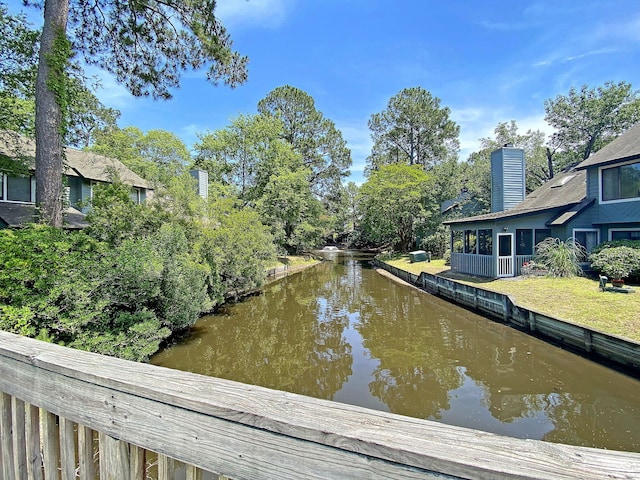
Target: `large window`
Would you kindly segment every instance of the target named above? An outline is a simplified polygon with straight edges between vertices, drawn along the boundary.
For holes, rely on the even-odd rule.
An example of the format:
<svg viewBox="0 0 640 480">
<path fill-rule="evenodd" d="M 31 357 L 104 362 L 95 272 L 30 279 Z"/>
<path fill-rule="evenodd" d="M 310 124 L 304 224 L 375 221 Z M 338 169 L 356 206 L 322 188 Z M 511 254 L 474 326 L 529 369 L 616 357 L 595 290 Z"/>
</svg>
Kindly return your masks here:
<svg viewBox="0 0 640 480">
<path fill-rule="evenodd" d="M 541 242 L 547 238 L 551 237 L 551 230 L 549 229 L 536 229 L 535 232 L 535 238 L 534 245 L 536 245 Z"/>
<path fill-rule="evenodd" d="M 598 243 L 598 230 L 582 229 L 574 229 L 574 237 L 575 241 L 582 245 L 586 249 L 587 255 Z M 586 257 L 580 260 L 582 261 L 586 261 Z"/>
<path fill-rule="evenodd" d="M 463 253 L 463 232 L 458 230 L 452 230 L 452 253 Z"/>
<path fill-rule="evenodd" d="M 640 229 L 610 229 L 609 232 L 610 240 L 640 240 Z"/>
<path fill-rule="evenodd" d="M 533 255 L 533 229 L 516 229 L 516 255 Z"/>
<path fill-rule="evenodd" d="M 493 242 L 492 233 L 492 229 L 483 229 L 478 231 L 478 245 L 479 249 L 478 253 L 481 255 L 492 255 L 492 240 Z"/>
<path fill-rule="evenodd" d="M 602 201 L 611 201 L 616 200 L 640 198 L 640 162 L 639 162 L 601 170 L 601 191 Z"/>
<path fill-rule="evenodd" d="M 477 252 L 476 245 L 477 243 L 476 230 L 464 230 L 464 252 L 467 253 L 476 254 Z"/>
<path fill-rule="evenodd" d="M 2 178 L 2 182 L 0 182 L 0 200 L 16 202 L 32 202 L 32 181 L 30 177 L 14 177 L 0 174 Z"/>
</svg>

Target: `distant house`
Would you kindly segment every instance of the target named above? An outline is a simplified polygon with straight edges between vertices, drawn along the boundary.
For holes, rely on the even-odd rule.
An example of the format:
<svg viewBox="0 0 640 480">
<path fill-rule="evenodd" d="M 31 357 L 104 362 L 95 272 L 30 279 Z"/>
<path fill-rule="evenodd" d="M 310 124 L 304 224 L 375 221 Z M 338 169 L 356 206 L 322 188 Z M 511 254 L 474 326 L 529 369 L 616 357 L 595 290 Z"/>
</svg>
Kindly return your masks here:
<svg viewBox="0 0 640 480">
<path fill-rule="evenodd" d="M 451 271 L 494 278 L 520 275 L 523 263 L 531 261 L 536 244 L 548 237 L 554 237 L 563 240 L 573 237 L 589 251 L 604 240 L 640 239 L 640 123 L 583 162 L 553 178 L 525 198 L 524 183 L 524 152 L 518 149 L 502 148 L 492 153 L 492 212 L 487 214 L 445 221 L 451 228 Z"/>
<path fill-rule="evenodd" d="M 89 210 L 94 187 L 101 183 L 110 183 L 114 175 L 118 176 L 122 182 L 131 186 L 131 197 L 134 202 L 141 203 L 151 194 L 153 189 L 148 182 L 136 174 L 118 160 L 71 148 L 65 148 L 66 158 L 64 176 L 68 206 L 65 210 L 65 228 L 83 228 L 87 226 L 84 216 Z M 0 132 L 0 228 L 15 227 L 34 221 L 35 213 L 36 184 L 34 175 L 35 155 L 35 141 L 11 132 Z M 28 172 L 16 172 L 10 169 L 8 160 L 19 159 L 27 165 Z"/>
</svg>

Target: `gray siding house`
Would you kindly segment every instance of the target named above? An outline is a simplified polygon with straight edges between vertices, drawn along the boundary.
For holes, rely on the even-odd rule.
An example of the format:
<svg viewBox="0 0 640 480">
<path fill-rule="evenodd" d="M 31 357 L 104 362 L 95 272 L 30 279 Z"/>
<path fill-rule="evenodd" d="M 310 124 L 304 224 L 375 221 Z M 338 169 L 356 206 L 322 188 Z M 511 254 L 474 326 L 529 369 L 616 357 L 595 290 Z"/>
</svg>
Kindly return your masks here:
<svg viewBox="0 0 640 480">
<path fill-rule="evenodd" d="M 532 259 L 536 244 L 548 237 L 554 237 L 563 240 L 573 237 L 589 251 L 604 240 L 640 239 L 640 123 L 583 162 L 561 173 L 524 198 L 524 190 L 524 154 L 522 150 L 505 147 L 492 153 L 492 212 L 482 215 L 445 221 L 451 228 L 451 269 L 455 272 L 495 278 L 521 275 L 523 264 Z"/>
<path fill-rule="evenodd" d="M 119 161 L 115 159 L 71 148 L 65 148 L 66 161 L 64 174 L 68 206 L 65 210 L 65 227 L 70 228 L 85 228 L 84 216 L 89 210 L 94 187 L 101 183 L 110 183 L 115 173 L 121 181 L 131 186 L 131 199 L 137 203 L 143 203 L 153 190 L 150 184 Z M 0 228 L 14 227 L 34 221 L 35 215 L 35 179 L 34 175 L 35 153 L 35 141 L 14 133 L 0 131 Z M 27 165 L 29 173 L 11 171 L 10 161 L 17 158 Z"/>
</svg>

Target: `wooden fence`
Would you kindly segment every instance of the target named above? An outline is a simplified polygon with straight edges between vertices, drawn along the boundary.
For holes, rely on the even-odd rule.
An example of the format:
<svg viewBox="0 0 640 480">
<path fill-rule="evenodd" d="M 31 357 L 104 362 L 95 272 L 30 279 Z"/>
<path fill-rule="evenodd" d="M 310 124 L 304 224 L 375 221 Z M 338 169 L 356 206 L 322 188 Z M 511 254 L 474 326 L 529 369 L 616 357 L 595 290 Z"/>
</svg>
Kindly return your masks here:
<svg viewBox="0 0 640 480">
<path fill-rule="evenodd" d="M 606 360 L 627 369 L 636 375 L 640 375 L 640 345 L 627 339 L 552 317 L 518 305 L 507 295 L 483 289 L 478 287 L 424 272 L 416 275 L 375 259 L 375 265 L 389 272 L 395 276 L 424 290 L 449 300 L 459 305 L 473 309 L 492 318 L 563 346 L 569 349 L 586 354 L 597 360 Z"/>
<path fill-rule="evenodd" d="M 609 451 L 511 438 L 288 393 L 79 351 L 0 331 L 0 479 L 115 479 L 174 478 L 177 461 L 185 463 L 179 475 L 190 480 L 217 475 L 234 479 L 340 479 L 379 478 L 392 479 L 457 478 L 492 479 L 500 478 L 549 479 L 640 478 L 640 453 Z M 148 459 L 157 456 L 157 466 L 149 470 Z"/>
</svg>

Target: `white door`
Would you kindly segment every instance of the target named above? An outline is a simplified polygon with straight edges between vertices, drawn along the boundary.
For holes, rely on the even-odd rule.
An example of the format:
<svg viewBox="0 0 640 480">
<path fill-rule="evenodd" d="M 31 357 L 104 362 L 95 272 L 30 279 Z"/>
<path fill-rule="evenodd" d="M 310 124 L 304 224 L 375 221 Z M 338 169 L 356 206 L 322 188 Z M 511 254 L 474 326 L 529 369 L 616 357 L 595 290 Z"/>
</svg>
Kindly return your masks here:
<svg viewBox="0 0 640 480">
<path fill-rule="evenodd" d="M 498 239 L 497 276 L 498 278 L 507 277 L 514 277 L 514 265 L 515 261 L 514 250 L 514 235 L 511 233 L 498 233 Z"/>
</svg>

